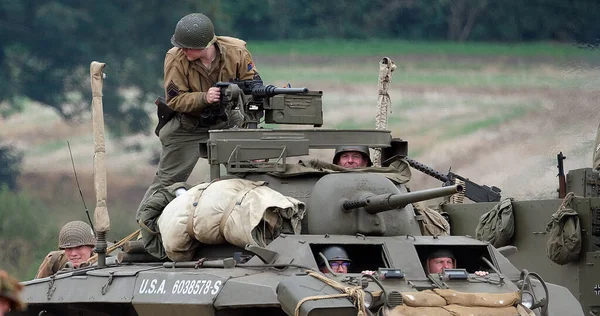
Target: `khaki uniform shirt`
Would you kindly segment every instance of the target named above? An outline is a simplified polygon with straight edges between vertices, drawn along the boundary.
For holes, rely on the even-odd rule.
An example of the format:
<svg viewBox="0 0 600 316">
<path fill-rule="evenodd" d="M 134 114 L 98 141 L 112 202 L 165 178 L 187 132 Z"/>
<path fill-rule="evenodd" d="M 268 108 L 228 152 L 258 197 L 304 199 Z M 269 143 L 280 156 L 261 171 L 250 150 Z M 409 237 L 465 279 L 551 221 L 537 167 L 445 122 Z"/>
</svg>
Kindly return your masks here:
<svg viewBox="0 0 600 316">
<path fill-rule="evenodd" d="M 229 81 L 233 79 L 252 80 L 258 73 L 255 67 L 250 53 L 246 48 L 246 41 L 230 37 L 218 36 L 216 42 L 217 54 L 209 70 L 200 60 L 189 61 L 181 49 L 174 47 L 167 52 L 164 64 L 164 86 L 167 104 L 173 111 L 199 116 L 201 111 L 206 105 L 205 92 L 219 81 Z"/>
</svg>

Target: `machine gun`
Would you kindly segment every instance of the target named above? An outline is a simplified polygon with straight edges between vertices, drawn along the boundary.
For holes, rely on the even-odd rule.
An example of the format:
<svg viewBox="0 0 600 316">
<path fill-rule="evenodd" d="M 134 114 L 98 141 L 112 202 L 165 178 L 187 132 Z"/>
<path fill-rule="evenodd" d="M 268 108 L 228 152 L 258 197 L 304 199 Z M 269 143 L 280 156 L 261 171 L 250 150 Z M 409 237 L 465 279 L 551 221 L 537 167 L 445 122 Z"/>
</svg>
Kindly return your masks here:
<svg viewBox="0 0 600 316">
<path fill-rule="evenodd" d="M 264 115 L 264 123 L 285 124 L 291 124 L 312 125 L 316 127 L 321 127 L 323 123 L 322 106 L 321 98 L 322 96 L 322 91 L 310 91 L 306 88 L 279 88 L 272 85 L 268 85 L 264 86 L 262 80 L 235 80 L 228 82 L 219 82 L 215 85 L 220 88 L 221 95 L 218 108 L 224 111 L 233 109 L 237 109 L 243 114 L 246 128 L 255 129 L 261 121 Z"/>
<path fill-rule="evenodd" d="M 491 188 L 485 185 L 480 185 L 471 181 L 467 178 L 465 178 L 450 171 L 445 175 L 419 162 L 407 157 L 406 160 L 410 166 L 432 177 L 444 182 L 444 186 L 453 185 L 455 184 L 455 179 L 458 179 L 464 182 L 465 189 L 464 192 L 466 197 L 475 202 L 499 202 L 501 198 L 500 192 L 502 191 L 498 187 L 492 186 Z"/>
</svg>

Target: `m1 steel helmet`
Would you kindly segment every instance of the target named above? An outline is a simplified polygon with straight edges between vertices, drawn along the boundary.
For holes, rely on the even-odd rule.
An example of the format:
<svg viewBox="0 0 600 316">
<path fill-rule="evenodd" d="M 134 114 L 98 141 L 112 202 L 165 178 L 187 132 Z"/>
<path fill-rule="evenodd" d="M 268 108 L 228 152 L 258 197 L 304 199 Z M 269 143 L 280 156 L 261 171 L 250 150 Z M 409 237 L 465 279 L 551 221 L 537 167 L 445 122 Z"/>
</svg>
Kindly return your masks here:
<svg viewBox="0 0 600 316">
<path fill-rule="evenodd" d="M 327 261 L 340 261 L 351 262 L 345 249 L 339 246 L 330 246 L 325 248 L 320 252 L 326 257 Z M 324 260 L 319 256 L 319 265 L 321 265 L 325 264 Z"/>
<path fill-rule="evenodd" d="M 366 146 L 337 146 L 333 160 L 333 164 L 338 164 L 339 162 L 340 156 L 345 152 L 360 152 L 367 161 L 367 167 L 372 166 L 372 162 L 370 157 L 369 148 Z"/>
<path fill-rule="evenodd" d="M 78 247 L 83 245 L 92 246 L 96 246 L 96 239 L 93 232 L 92 228 L 86 223 L 82 221 L 73 221 L 64 225 L 61 229 L 59 233 L 59 249 L 62 249 Z"/>
<path fill-rule="evenodd" d="M 213 23 L 208 17 L 200 13 L 193 13 L 185 16 L 177 23 L 174 34 L 171 38 L 171 42 L 173 46 L 181 48 L 196 49 L 203 49 L 213 44 L 216 40 Z"/>
</svg>

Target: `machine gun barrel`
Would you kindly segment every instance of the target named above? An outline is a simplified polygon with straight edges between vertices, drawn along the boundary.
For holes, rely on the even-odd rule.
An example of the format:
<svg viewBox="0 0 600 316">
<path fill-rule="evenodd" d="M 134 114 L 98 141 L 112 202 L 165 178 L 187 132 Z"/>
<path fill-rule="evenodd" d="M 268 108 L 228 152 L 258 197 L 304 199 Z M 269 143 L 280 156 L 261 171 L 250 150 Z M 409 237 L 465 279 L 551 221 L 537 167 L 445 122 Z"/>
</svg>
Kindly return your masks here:
<svg viewBox="0 0 600 316">
<path fill-rule="evenodd" d="M 462 185 L 455 185 L 439 188 L 430 189 L 402 194 L 388 194 L 374 195 L 359 199 L 343 201 L 342 205 L 343 209 L 347 211 L 363 207 L 368 213 L 373 214 L 388 211 L 394 209 L 401 208 L 411 203 L 442 197 L 454 194 L 462 191 L 463 189 Z"/>
<path fill-rule="evenodd" d="M 285 94 L 294 94 L 305 93 L 309 91 L 308 88 L 279 88 L 272 85 L 268 85 L 264 86 L 260 86 L 252 88 L 252 95 L 260 97 L 271 97 L 276 95 Z"/>
<path fill-rule="evenodd" d="M 446 175 L 436 170 L 421 163 L 410 158 L 406 157 L 405 159 L 409 164 L 412 167 L 424 173 L 445 183 L 452 182 L 452 180 Z"/>
<path fill-rule="evenodd" d="M 465 187 L 464 193 L 466 197 L 475 202 L 499 202 L 501 198 L 501 189 L 494 186 L 490 187 L 486 185 L 480 185 L 468 179 L 450 171 L 446 175 L 410 158 L 406 157 L 405 159 L 411 167 L 420 171 L 445 183 L 443 185 L 450 185 L 454 184 L 456 179 L 457 179 L 463 182 Z"/>
</svg>

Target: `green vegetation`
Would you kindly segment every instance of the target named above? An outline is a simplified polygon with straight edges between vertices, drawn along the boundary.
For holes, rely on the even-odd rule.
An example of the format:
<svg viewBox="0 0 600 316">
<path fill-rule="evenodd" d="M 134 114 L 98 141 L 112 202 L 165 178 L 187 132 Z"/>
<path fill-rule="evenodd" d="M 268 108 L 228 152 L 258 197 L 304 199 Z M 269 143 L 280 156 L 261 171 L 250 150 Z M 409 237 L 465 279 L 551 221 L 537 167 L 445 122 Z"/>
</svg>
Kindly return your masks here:
<svg viewBox="0 0 600 316">
<path fill-rule="evenodd" d="M 598 57 L 598 51 L 585 49 L 569 43 L 558 43 L 544 42 L 508 44 L 504 43 L 484 43 L 478 42 L 460 43 L 444 41 L 414 41 L 383 39 L 355 40 L 329 40 L 318 40 L 258 41 L 249 42 L 248 46 L 254 56 L 304 56 L 351 57 L 392 56 L 434 56 L 442 58 L 446 56 L 475 57 L 528 57 L 541 58 L 548 57 L 563 60 L 570 58 L 593 57 Z"/>
<path fill-rule="evenodd" d="M 49 249 L 56 247 L 58 232 L 55 222 L 50 220 L 51 214 L 46 206 L 33 198 L 33 194 L 24 192 L 18 193 L 11 191 L 4 185 L 0 190 L 0 237 L 0 267 L 21 279 L 33 278 L 37 271 L 37 267 Z"/>
</svg>

